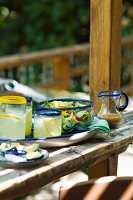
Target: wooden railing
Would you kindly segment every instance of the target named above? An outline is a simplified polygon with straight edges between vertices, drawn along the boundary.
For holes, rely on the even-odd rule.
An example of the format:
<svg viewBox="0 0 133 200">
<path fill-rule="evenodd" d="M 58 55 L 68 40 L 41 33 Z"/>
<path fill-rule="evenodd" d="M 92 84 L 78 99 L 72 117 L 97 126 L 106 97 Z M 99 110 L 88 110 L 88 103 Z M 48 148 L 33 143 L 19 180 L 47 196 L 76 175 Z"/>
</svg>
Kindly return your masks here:
<svg viewBox="0 0 133 200">
<path fill-rule="evenodd" d="M 2 57 L 0 59 L 0 77 L 15 79 L 21 83 L 31 86 L 37 85 L 40 87 L 59 89 L 71 90 L 73 86 L 71 82 L 77 79 L 80 81 L 79 77 L 84 77 L 84 84 L 86 88 L 82 86 L 83 89 L 86 93 L 89 83 L 85 83 L 85 80 L 88 80 L 89 60 L 89 44 L 80 44 L 82 45 L 77 45 L 70 47 L 61 48 L 30 53 L 21 54 Z M 121 68 L 122 74 L 121 74 L 123 90 L 127 92 L 128 94 L 133 95 L 133 38 L 129 38 L 122 41 L 122 66 Z"/>
</svg>

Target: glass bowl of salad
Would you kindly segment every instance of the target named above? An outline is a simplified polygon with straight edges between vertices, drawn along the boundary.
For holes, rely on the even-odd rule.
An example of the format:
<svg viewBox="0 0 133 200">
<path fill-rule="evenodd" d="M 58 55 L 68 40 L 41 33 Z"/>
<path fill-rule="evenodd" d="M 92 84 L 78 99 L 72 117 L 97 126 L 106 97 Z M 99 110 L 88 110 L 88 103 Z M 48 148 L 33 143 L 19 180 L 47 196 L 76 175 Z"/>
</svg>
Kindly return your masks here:
<svg viewBox="0 0 133 200">
<path fill-rule="evenodd" d="M 87 128 L 91 123 L 93 121 L 94 113 L 93 106 L 93 102 L 90 100 L 83 99 L 67 98 L 57 98 L 55 99 L 50 99 L 39 103 L 39 107 L 49 108 L 54 109 L 58 109 L 61 111 L 62 115 L 62 133 L 65 132 L 69 132 L 73 130 L 87 130 Z"/>
</svg>

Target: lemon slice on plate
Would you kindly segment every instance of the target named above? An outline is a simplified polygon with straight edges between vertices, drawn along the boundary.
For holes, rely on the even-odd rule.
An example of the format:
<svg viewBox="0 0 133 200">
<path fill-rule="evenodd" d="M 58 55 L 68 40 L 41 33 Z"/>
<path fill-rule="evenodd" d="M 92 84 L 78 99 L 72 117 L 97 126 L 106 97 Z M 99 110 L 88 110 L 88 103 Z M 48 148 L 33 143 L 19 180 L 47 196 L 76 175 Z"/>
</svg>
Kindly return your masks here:
<svg viewBox="0 0 133 200">
<path fill-rule="evenodd" d="M 19 120 L 21 119 L 17 116 L 8 114 L 0 113 L 0 118 L 11 118 Z"/>
<path fill-rule="evenodd" d="M 44 126 L 44 128 L 46 132 L 46 134 L 48 137 L 51 136 L 57 136 L 61 135 L 61 125 L 60 120 L 58 120 L 54 118 L 45 118 L 44 122 L 43 120 Z"/>
</svg>

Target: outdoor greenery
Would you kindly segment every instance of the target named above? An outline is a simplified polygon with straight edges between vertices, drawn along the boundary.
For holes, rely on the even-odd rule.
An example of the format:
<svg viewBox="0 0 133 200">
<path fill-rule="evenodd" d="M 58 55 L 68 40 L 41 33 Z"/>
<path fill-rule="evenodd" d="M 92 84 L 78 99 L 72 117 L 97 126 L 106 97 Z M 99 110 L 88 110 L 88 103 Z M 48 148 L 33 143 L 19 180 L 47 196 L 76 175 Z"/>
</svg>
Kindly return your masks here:
<svg viewBox="0 0 133 200">
<path fill-rule="evenodd" d="M 89 1 L 87 0 L 52 0 L 29 0 L 31 1 L 23 0 L 20 1 L 16 0 L 0 0 L 0 47 L 0 56 L 7 54 L 12 54 L 24 51 L 32 51 L 64 46 L 71 45 L 88 41 L 89 31 Z"/>
<path fill-rule="evenodd" d="M 64 46 L 71 45 L 79 43 L 88 42 L 89 40 L 89 0 L 37 0 L 39 1 L 33 0 L 28 1 L 26 0 L 17 1 L 19 0 L 0 0 L 0 56 L 4 55 L 11 54 L 28 51 L 32 51 Z M 133 22 L 133 4 L 133 0 L 123 0 L 124 5 L 123 8 L 123 31 L 122 33 L 123 37 L 133 34 L 133 28 L 132 30 Z"/>
<path fill-rule="evenodd" d="M 0 56 L 42 50 L 49 49 L 88 42 L 89 42 L 89 29 L 90 25 L 89 21 L 90 15 L 90 0 L 29 0 L 31 1 L 23 0 L 0 0 Z M 122 29 L 122 37 L 128 37 L 133 35 L 133 0 L 123 0 L 123 6 Z M 7 78 L 12 78 L 17 80 L 27 85 L 30 85 L 30 79 L 26 76 L 30 74 L 33 79 L 39 79 L 40 83 L 40 75 L 34 77 L 33 74 L 39 74 L 39 70 L 41 69 L 41 66 L 36 67 L 32 66 L 22 69 L 24 71 L 11 77 L 11 73 L 5 70 L 0 75 Z M 73 90 L 82 90 L 84 81 L 88 83 L 88 78 L 86 75 L 82 77 L 79 77 L 75 80 L 70 84 L 74 86 Z M 122 85 L 124 85 L 130 81 L 130 70 L 126 67 L 122 65 Z M 128 52 L 122 49 L 122 56 L 124 57 Z"/>
<path fill-rule="evenodd" d="M 0 55 L 10 54 L 17 53 L 23 51 L 31 51 L 44 49 L 63 46 L 76 44 L 77 43 L 88 42 L 89 38 L 89 1 L 87 0 L 37 0 L 39 1 L 33 0 L 28 1 L 26 0 L 17 1 L 19 0 L 0 0 Z M 131 0 L 124 0 L 125 7 L 123 12 L 125 17 L 123 22 L 124 24 L 123 32 L 123 36 L 133 33 L 131 28 L 133 24 L 133 16 L 132 11 L 130 7 L 133 4 Z"/>
<path fill-rule="evenodd" d="M 122 25 L 122 37 L 126 37 L 133 36 L 133 1 L 131 0 L 123 0 L 123 10 Z"/>
</svg>

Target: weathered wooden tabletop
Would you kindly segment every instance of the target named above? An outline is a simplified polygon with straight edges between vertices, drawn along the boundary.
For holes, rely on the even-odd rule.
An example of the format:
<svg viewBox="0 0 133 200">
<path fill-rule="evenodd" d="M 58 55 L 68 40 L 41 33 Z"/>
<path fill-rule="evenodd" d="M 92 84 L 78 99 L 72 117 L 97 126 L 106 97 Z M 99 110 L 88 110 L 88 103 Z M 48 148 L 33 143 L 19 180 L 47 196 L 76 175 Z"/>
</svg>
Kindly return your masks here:
<svg viewBox="0 0 133 200">
<path fill-rule="evenodd" d="M 81 169 L 86 166 L 89 167 L 103 160 L 107 159 L 111 159 L 112 156 L 117 155 L 122 152 L 125 151 L 128 146 L 133 140 L 133 111 L 124 114 L 124 121 L 122 125 L 117 129 L 112 132 L 115 136 L 108 140 L 104 140 L 93 138 L 77 145 L 63 148 L 55 149 L 48 149 L 49 153 L 49 159 L 45 160 L 43 164 L 35 168 L 21 169 L 15 169 L 0 167 L 0 199 L 4 200 L 5 199 L 11 199 L 23 195 L 41 187 L 61 177 L 70 173 Z"/>
</svg>

